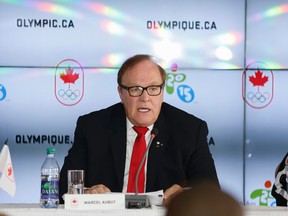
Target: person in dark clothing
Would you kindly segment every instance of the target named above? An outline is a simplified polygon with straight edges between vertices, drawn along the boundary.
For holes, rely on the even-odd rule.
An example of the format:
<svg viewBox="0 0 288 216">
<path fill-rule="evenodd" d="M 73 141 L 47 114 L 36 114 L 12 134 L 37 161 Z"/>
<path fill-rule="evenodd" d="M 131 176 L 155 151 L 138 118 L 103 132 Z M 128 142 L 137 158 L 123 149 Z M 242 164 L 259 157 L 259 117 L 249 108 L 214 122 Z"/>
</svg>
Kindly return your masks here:
<svg viewBox="0 0 288 216">
<path fill-rule="evenodd" d="M 65 159 L 60 175 L 60 197 L 67 192 L 67 170 L 76 169 L 85 169 L 85 179 L 86 193 L 127 192 L 133 146 L 137 133 L 133 130 L 134 126 L 148 128 L 145 137 L 147 144 L 151 139 L 151 131 L 156 128 L 158 132 L 153 140 L 149 149 L 147 159 L 143 166 L 145 167 L 144 192 L 163 190 L 165 204 L 176 194 L 182 191 L 184 187 L 190 186 L 197 182 L 208 179 L 214 181 L 220 187 L 213 159 L 207 142 L 208 128 L 206 122 L 195 116 L 163 102 L 164 90 L 166 75 L 165 70 L 149 55 L 140 54 L 127 59 L 120 68 L 118 74 L 118 91 L 121 102 L 104 109 L 87 114 L 79 117 L 77 123 L 74 136 L 74 142 Z"/>
</svg>

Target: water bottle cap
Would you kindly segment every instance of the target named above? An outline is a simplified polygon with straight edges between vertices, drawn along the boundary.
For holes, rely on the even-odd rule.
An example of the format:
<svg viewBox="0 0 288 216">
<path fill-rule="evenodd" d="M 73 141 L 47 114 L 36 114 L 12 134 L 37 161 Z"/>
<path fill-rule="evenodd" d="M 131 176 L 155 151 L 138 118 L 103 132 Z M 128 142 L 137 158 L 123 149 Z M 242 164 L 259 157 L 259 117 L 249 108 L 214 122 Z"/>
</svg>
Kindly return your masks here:
<svg viewBox="0 0 288 216">
<path fill-rule="evenodd" d="M 56 148 L 47 148 L 47 154 L 54 154 L 56 150 L 54 149 Z"/>
</svg>

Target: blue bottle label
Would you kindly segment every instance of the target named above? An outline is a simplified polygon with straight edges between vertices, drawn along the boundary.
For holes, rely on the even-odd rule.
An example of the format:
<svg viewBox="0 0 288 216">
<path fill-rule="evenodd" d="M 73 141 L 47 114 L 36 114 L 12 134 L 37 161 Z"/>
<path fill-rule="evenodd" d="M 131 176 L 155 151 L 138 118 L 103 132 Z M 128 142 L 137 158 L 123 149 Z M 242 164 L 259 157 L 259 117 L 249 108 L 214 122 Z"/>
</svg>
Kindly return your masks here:
<svg viewBox="0 0 288 216">
<path fill-rule="evenodd" d="M 41 199 L 58 199 L 59 197 L 59 181 L 57 180 L 52 180 L 48 181 L 46 180 L 42 180 L 41 183 Z"/>
</svg>

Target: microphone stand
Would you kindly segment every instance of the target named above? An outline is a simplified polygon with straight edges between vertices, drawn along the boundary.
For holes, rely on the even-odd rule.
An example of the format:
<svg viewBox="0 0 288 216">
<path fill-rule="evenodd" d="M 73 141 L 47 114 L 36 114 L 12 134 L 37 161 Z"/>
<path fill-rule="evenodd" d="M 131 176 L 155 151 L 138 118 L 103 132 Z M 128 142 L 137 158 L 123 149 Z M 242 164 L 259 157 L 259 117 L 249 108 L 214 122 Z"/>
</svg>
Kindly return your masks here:
<svg viewBox="0 0 288 216">
<path fill-rule="evenodd" d="M 147 158 L 148 152 L 153 140 L 157 134 L 158 132 L 159 131 L 155 128 L 153 128 L 151 132 L 151 137 L 143 156 L 139 166 L 136 173 L 135 184 L 135 193 L 134 195 L 126 194 L 125 199 L 126 197 L 126 208 L 146 208 L 150 207 L 150 202 L 149 204 L 148 196 L 144 194 L 143 195 L 139 195 L 138 192 L 138 180 L 140 171 L 146 158 Z"/>
</svg>

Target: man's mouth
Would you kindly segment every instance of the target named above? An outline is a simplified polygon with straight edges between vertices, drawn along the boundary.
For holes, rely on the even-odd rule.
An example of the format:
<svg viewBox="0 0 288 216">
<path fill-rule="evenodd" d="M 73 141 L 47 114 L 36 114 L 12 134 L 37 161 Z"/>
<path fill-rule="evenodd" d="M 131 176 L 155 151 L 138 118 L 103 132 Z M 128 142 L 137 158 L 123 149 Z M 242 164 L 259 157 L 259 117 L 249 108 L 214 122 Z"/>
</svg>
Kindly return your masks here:
<svg viewBox="0 0 288 216">
<path fill-rule="evenodd" d="M 138 108 L 138 111 L 141 112 L 149 112 L 151 110 L 148 108 Z"/>
</svg>

